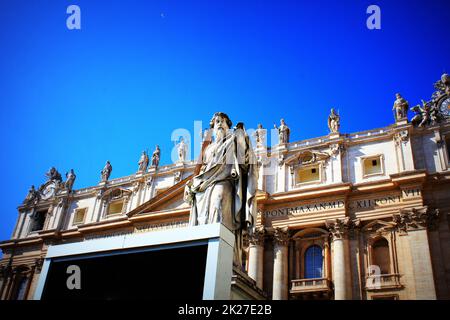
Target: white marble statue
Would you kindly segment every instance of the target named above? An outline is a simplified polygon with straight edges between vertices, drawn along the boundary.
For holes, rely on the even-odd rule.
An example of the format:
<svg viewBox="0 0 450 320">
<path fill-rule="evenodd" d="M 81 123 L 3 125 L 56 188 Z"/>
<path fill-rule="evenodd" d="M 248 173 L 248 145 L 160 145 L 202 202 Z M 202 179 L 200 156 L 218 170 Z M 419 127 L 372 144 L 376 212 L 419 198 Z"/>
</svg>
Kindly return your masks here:
<svg viewBox="0 0 450 320">
<path fill-rule="evenodd" d="M 241 123 L 236 126 L 235 130 L 230 130 L 232 123 L 226 114 L 219 112 L 214 114 L 209 126 L 213 129 L 213 141 L 203 145 L 201 160 L 193 177 L 187 184 L 185 190 L 185 200 L 191 204 L 191 209 L 189 225 L 191 226 L 215 223 L 221 223 L 234 232 L 236 239 L 234 258 L 234 263 L 242 267 L 242 240 L 243 232 L 251 233 L 256 220 L 256 208 L 255 197 L 257 185 L 257 178 L 256 159 L 253 153 L 250 140 Z"/>
</svg>

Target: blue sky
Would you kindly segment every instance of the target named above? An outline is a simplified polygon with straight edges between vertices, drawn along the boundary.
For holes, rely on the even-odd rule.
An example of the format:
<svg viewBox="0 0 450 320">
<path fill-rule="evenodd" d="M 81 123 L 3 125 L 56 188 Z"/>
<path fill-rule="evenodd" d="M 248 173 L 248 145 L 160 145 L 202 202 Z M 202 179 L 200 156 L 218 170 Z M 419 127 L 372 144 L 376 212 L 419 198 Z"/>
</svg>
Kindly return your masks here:
<svg viewBox="0 0 450 320">
<path fill-rule="evenodd" d="M 97 184 L 105 161 L 109 159 L 113 166 L 112 178 L 131 174 L 136 171 L 140 152 L 160 144 L 162 151 L 162 164 L 170 164 L 171 134 L 174 129 L 185 128 L 192 132 L 195 119 L 203 121 L 205 127 L 214 111 L 225 111 L 235 123 L 242 120 L 251 129 L 260 123 L 269 128 L 283 117 L 291 128 L 291 141 L 328 134 L 326 120 L 331 106 L 341 111 L 341 132 L 352 132 L 385 126 L 393 122 L 391 107 L 398 91 L 413 105 L 431 96 L 434 83 L 444 71 L 450 72 L 448 25 L 450 18 L 450 1 L 288 1 L 284 0 L 212 1 L 155 0 L 151 1 L 50 0 L 44 1 L 0 0 L 0 90 L 2 170 L 0 228 L 0 240 L 9 239 L 17 217 L 17 209 L 31 184 L 38 186 L 45 181 L 44 173 L 53 165 L 63 174 L 73 167 L 77 175 L 75 189 Z M 68 30 L 66 26 L 66 8 L 73 3 L 81 8 L 81 30 Z M 368 30 L 366 9 L 371 3 L 381 7 L 381 30 Z"/>
</svg>

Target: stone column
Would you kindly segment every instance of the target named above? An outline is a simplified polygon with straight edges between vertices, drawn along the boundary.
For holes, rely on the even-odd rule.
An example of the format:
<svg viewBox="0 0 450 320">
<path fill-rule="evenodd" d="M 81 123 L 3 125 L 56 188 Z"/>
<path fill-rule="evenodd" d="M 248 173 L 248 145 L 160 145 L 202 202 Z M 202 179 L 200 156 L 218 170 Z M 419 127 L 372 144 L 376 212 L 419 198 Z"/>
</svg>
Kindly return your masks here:
<svg viewBox="0 0 450 320">
<path fill-rule="evenodd" d="M 347 276 L 351 269 L 346 268 L 346 252 L 345 247 L 346 243 L 345 238 L 346 238 L 349 224 L 349 218 L 345 218 L 343 219 L 338 219 L 330 220 L 326 221 L 326 226 L 329 230 L 331 234 L 333 243 L 333 257 L 332 270 L 334 286 L 334 292 L 335 300 L 344 300 L 348 299 L 347 294 Z"/>
<path fill-rule="evenodd" d="M 263 257 L 264 241 L 264 237 L 265 231 L 263 227 L 256 229 L 249 237 L 249 259 L 248 274 L 251 278 L 255 280 L 258 287 L 262 289 L 263 287 Z"/>
<path fill-rule="evenodd" d="M 427 228 L 434 228 L 436 221 L 439 214 L 439 210 L 428 210 L 427 206 L 419 209 L 404 209 L 400 210 L 400 214 L 394 216 L 394 220 L 397 224 L 398 229 L 405 235 L 407 234 L 410 248 L 410 252 L 412 263 L 412 267 L 413 277 L 415 284 L 416 295 L 415 299 L 422 300 L 432 300 L 436 299 L 436 292 L 428 236 Z"/>
<path fill-rule="evenodd" d="M 273 277 L 273 281 L 272 300 L 287 300 L 289 287 L 288 286 L 288 245 L 289 239 L 288 235 L 287 228 L 276 228 L 274 235 L 274 256 Z"/>
</svg>

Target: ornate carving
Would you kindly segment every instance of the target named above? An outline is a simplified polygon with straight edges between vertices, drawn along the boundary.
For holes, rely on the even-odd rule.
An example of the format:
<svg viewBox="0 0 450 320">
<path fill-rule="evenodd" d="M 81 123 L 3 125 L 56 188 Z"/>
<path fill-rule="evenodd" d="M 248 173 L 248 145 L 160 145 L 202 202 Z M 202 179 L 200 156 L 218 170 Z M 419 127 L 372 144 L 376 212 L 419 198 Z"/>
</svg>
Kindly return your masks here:
<svg viewBox="0 0 450 320">
<path fill-rule="evenodd" d="M 339 153 L 344 153 L 345 151 L 345 146 L 337 143 L 330 145 L 330 153 L 329 151 L 330 156 L 336 157 Z"/>
<path fill-rule="evenodd" d="M 112 188 L 102 192 L 102 193 L 100 197 L 104 201 L 104 205 L 112 201 L 120 199 L 124 199 L 125 203 L 129 199 L 132 193 L 130 190 L 122 188 Z"/>
<path fill-rule="evenodd" d="M 290 157 L 285 161 L 286 165 L 291 165 L 295 166 L 302 165 L 306 165 L 316 163 L 320 161 L 327 160 L 330 156 L 330 154 L 325 152 L 321 152 L 316 150 L 304 150 Z"/>
<path fill-rule="evenodd" d="M 265 228 L 262 226 L 258 227 L 256 227 L 252 232 L 248 234 L 248 240 L 251 245 L 261 245 L 264 243 L 265 233 L 266 235 Z"/>
<path fill-rule="evenodd" d="M 35 260 L 35 268 L 36 272 L 38 272 L 39 273 L 42 269 L 43 264 L 44 260 L 43 258 L 39 258 Z"/>
<path fill-rule="evenodd" d="M 328 220 L 326 222 L 326 227 L 329 231 L 333 239 L 333 240 L 337 240 L 345 238 L 348 234 L 348 230 L 350 225 L 350 221 L 349 217 L 346 217 L 342 219 L 338 219 Z"/>
<path fill-rule="evenodd" d="M 282 228 L 275 228 L 274 230 L 273 239 L 275 244 L 279 245 L 284 246 L 288 245 L 289 241 L 288 227 L 284 227 Z"/>
<path fill-rule="evenodd" d="M 360 219 L 355 219 L 351 221 L 350 220 L 348 231 L 349 231 L 348 234 L 350 239 L 356 239 L 357 236 L 362 224 Z"/>
<path fill-rule="evenodd" d="M 401 143 L 405 144 L 407 143 L 409 138 L 409 134 L 407 130 L 403 130 L 405 131 L 396 132 L 394 135 L 394 140 L 396 144 L 396 145 L 400 145 Z"/>
<path fill-rule="evenodd" d="M 285 155 L 283 154 L 279 154 L 278 157 L 278 164 L 281 168 L 284 164 L 285 162 Z"/>
<path fill-rule="evenodd" d="M 177 171 L 176 173 L 175 171 L 174 178 L 174 182 L 176 183 L 180 182 L 182 177 L 182 173 L 181 171 Z"/>
<path fill-rule="evenodd" d="M 434 87 L 437 91 L 432 95 L 434 96 L 441 96 L 445 94 L 450 95 L 450 77 L 448 74 L 444 73 L 441 77 L 441 79 L 436 82 L 435 81 Z"/>
<path fill-rule="evenodd" d="M 45 174 L 47 176 L 48 180 L 49 181 L 53 181 L 62 182 L 62 178 L 60 173 L 59 173 L 55 167 L 51 167 L 49 171 Z"/>
<path fill-rule="evenodd" d="M 439 213 L 438 209 L 433 210 L 429 210 L 428 207 L 423 207 L 419 209 L 413 208 L 401 209 L 399 213 L 393 216 L 393 220 L 396 224 L 397 228 L 402 232 L 405 232 L 425 229 L 427 228 L 432 229 L 436 227 L 436 222 L 438 221 Z"/>
<path fill-rule="evenodd" d="M 34 205 L 38 203 L 39 201 L 40 195 L 38 191 L 36 191 L 34 185 L 32 185 L 29 190 L 27 195 L 23 202 L 23 204 L 28 205 Z"/>
</svg>

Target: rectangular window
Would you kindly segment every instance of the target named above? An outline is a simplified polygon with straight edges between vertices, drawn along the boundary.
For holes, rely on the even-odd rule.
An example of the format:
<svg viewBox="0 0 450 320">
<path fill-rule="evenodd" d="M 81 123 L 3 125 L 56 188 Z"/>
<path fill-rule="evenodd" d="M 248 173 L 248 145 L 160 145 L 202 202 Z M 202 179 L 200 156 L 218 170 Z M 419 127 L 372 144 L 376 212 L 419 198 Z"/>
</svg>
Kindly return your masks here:
<svg viewBox="0 0 450 320">
<path fill-rule="evenodd" d="M 379 155 L 377 156 L 365 158 L 362 159 L 363 175 L 364 177 L 374 175 L 383 174 L 382 159 L 382 157 L 383 156 Z"/>
<path fill-rule="evenodd" d="M 83 208 L 81 209 L 77 209 L 75 212 L 73 222 L 74 225 L 78 224 L 82 224 L 84 222 L 86 213 L 87 212 L 87 208 Z"/>
<path fill-rule="evenodd" d="M 31 219 L 32 219 L 32 225 L 30 231 L 32 231 L 30 232 L 43 230 L 47 212 L 47 210 L 42 210 L 44 211 L 39 211 L 34 214 Z"/>
<path fill-rule="evenodd" d="M 122 213 L 123 206 L 124 202 L 122 201 L 117 201 L 115 202 L 111 202 L 108 207 L 108 215 L 118 214 Z"/>
<path fill-rule="evenodd" d="M 297 184 L 313 182 L 317 182 L 320 181 L 320 169 L 318 165 L 312 167 L 300 168 L 297 170 L 296 181 Z"/>
</svg>

